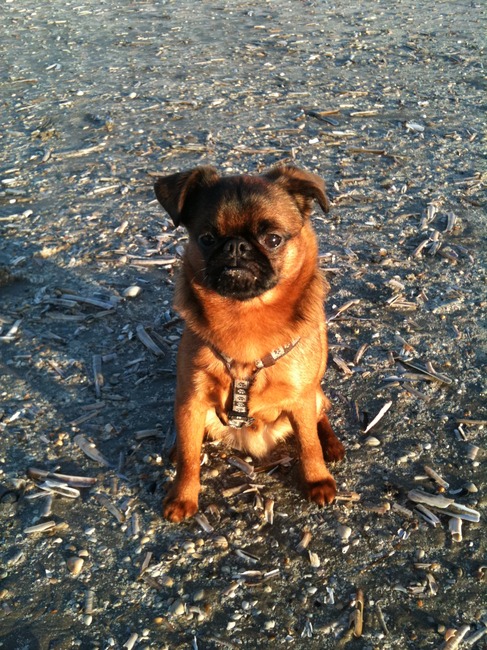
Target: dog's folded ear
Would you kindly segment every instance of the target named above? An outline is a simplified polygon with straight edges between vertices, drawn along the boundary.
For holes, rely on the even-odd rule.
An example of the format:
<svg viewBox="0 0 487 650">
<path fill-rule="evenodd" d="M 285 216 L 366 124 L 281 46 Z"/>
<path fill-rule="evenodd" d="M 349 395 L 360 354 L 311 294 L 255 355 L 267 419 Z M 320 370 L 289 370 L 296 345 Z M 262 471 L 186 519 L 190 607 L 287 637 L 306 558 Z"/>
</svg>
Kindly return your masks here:
<svg viewBox="0 0 487 650">
<path fill-rule="evenodd" d="M 188 171 L 177 173 L 171 175 L 158 178 L 154 185 L 154 190 L 158 200 L 172 219 L 175 226 L 182 224 L 186 226 L 190 213 L 191 203 L 196 199 L 199 191 L 212 185 L 220 178 L 216 169 L 211 166 L 200 166 Z"/>
<path fill-rule="evenodd" d="M 322 178 L 317 175 L 292 166 L 281 165 L 271 169 L 262 176 L 267 179 L 276 183 L 284 189 L 292 196 L 304 218 L 310 217 L 312 205 L 312 201 L 316 200 L 325 213 L 329 212 L 330 203 L 325 190 L 325 183 Z"/>
</svg>

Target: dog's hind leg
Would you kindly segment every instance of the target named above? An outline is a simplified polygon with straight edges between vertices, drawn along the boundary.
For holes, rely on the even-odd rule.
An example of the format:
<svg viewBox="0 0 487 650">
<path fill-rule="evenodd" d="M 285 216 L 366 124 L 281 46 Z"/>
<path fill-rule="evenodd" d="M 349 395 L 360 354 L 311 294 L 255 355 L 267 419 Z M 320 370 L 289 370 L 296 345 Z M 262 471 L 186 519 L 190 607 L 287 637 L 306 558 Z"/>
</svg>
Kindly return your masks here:
<svg viewBox="0 0 487 650">
<path fill-rule="evenodd" d="M 326 412 L 331 406 L 329 399 L 323 393 L 320 388 L 317 395 L 318 417 L 317 428 L 318 426 L 318 436 L 321 444 L 324 460 L 327 462 L 336 462 L 342 460 L 345 455 L 345 449 L 343 445 L 337 437 L 332 428 L 328 418 Z"/>
</svg>

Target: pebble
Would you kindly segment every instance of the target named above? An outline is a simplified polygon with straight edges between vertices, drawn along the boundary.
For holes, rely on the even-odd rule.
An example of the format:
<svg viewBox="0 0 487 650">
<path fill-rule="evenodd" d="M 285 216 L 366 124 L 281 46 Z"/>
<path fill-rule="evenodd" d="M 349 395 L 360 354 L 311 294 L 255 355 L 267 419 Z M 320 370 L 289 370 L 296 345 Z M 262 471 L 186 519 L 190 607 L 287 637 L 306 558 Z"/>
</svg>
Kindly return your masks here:
<svg viewBox="0 0 487 650">
<path fill-rule="evenodd" d="M 93 616 L 91 615 L 84 615 L 83 618 L 83 622 L 86 626 L 90 626 L 92 622 L 93 618 Z"/>
<path fill-rule="evenodd" d="M 84 560 L 79 557 L 69 557 L 66 562 L 67 567 L 71 574 L 75 576 L 79 575 L 82 569 L 84 564 Z"/>
<path fill-rule="evenodd" d="M 339 525 L 337 528 L 337 533 L 340 538 L 342 542 L 347 542 L 351 536 L 352 530 L 349 526 L 345 525 Z"/>
<path fill-rule="evenodd" d="M 165 587 L 171 587 L 174 585 L 174 581 L 172 577 L 165 575 L 167 576 L 162 575 L 161 577 L 160 575 L 159 582 Z"/>
<path fill-rule="evenodd" d="M 205 592 L 204 589 L 200 589 L 195 592 L 193 596 L 193 600 L 194 602 L 198 602 L 203 600 L 205 596 Z"/>
<path fill-rule="evenodd" d="M 177 600 L 173 602 L 170 608 L 170 612 L 176 616 L 180 616 L 184 614 L 186 610 L 184 602 L 180 599 L 177 599 Z"/>
<path fill-rule="evenodd" d="M 464 487 L 470 493 L 477 493 L 478 491 L 478 489 L 476 485 L 472 482 L 468 482 Z"/>
<path fill-rule="evenodd" d="M 142 290 L 141 286 L 135 285 L 131 285 L 124 290 L 122 294 L 124 298 L 133 298 L 138 296 Z"/>
<path fill-rule="evenodd" d="M 270 630 L 274 629 L 276 625 L 276 621 L 274 620 L 269 620 L 264 623 L 264 629 L 266 630 Z"/>
</svg>

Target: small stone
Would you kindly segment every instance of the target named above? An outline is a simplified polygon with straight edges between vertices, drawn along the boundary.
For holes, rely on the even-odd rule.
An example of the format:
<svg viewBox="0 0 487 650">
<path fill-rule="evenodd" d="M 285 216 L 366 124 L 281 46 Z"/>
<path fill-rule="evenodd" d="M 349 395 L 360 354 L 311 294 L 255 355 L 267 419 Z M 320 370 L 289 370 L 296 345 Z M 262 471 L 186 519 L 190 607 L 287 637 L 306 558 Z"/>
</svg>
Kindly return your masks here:
<svg viewBox="0 0 487 650">
<path fill-rule="evenodd" d="M 141 293 L 142 289 L 140 286 L 136 285 L 131 285 L 124 290 L 122 294 L 124 298 L 132 298 L 136 297 Z"/>
<path fill-rule="evenodd" d="M 93 616 L 91 615 L 84 615 L 83 618 L 83 622 L 86 626 L 90 626 L 92 622 L 93 618 Z"/>
<path fill-rule="evenodd" d="M 464 487 L 470 493 L 477 493 L 478 491 L 478 489 L 476 485 L 472 482 L 468 482 Z"/>
<path fill-rule="evenodd" d="M 67 559 L 66 564 L 68 569 L 73 576 L 79 575 L 82 569 L 84 564 L 84 560 L 82 558 L 73 556 Z"/>
<path fill-rule="evenodd" d="M 269 620 L 264 623 L 264 629 L 267 630 L 271 630 L 275 628 L 276 622 L 275 620 Z"/>
<path fill-rule="evenodd" d="M 180 616 L 184 614 L 186 610 L 184 602 L 180 599 L 177 599 L 177 600 L 173 602 L 170 608 L 171 613 L 175 615 L 176 616 Z"/>
<path fill-rule="evenodd" d="M 343 525 L 339 525 L 337 528 L 337 533 L 340 538 L 342 542 L 347 542 L 351 536 L 352 530 L 349 526 Z"/>
<path fill-rule="evenodd" d="M 165 587 L 171 587 L 175 584 L 173 578 L 167 575 L 163 575 L 159 578 L 159 582 Z"/>
<path fill-rule="evenodd" d="M 194 602 L 198 602 L 203 600 L 205 596 L 205 592 L 204 589 L 200 589 L 196 591 L 193 596 L 193 600 Z"/>
</svg>

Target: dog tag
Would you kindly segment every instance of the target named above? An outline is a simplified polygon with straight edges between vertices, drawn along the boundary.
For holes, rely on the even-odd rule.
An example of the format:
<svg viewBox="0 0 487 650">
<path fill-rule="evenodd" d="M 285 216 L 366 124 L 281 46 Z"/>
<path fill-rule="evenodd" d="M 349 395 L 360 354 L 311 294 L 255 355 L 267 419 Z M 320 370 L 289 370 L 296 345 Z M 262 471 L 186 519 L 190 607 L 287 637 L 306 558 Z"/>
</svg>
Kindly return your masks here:
<svg viewBox="0 0 487 650">
<path fill-rule="evenodd" d="M 228 414 L 228 422 L 229 426 L 239 429 L 245 426 L 250 426 L 255 420 L 248 415 L 248 408 L 247 406 L 249 395 L 248 395 L 251 384 L 251 380 L 241 379 L 234 379 L 232 387 L 232 409 Z"/>
</svg>

